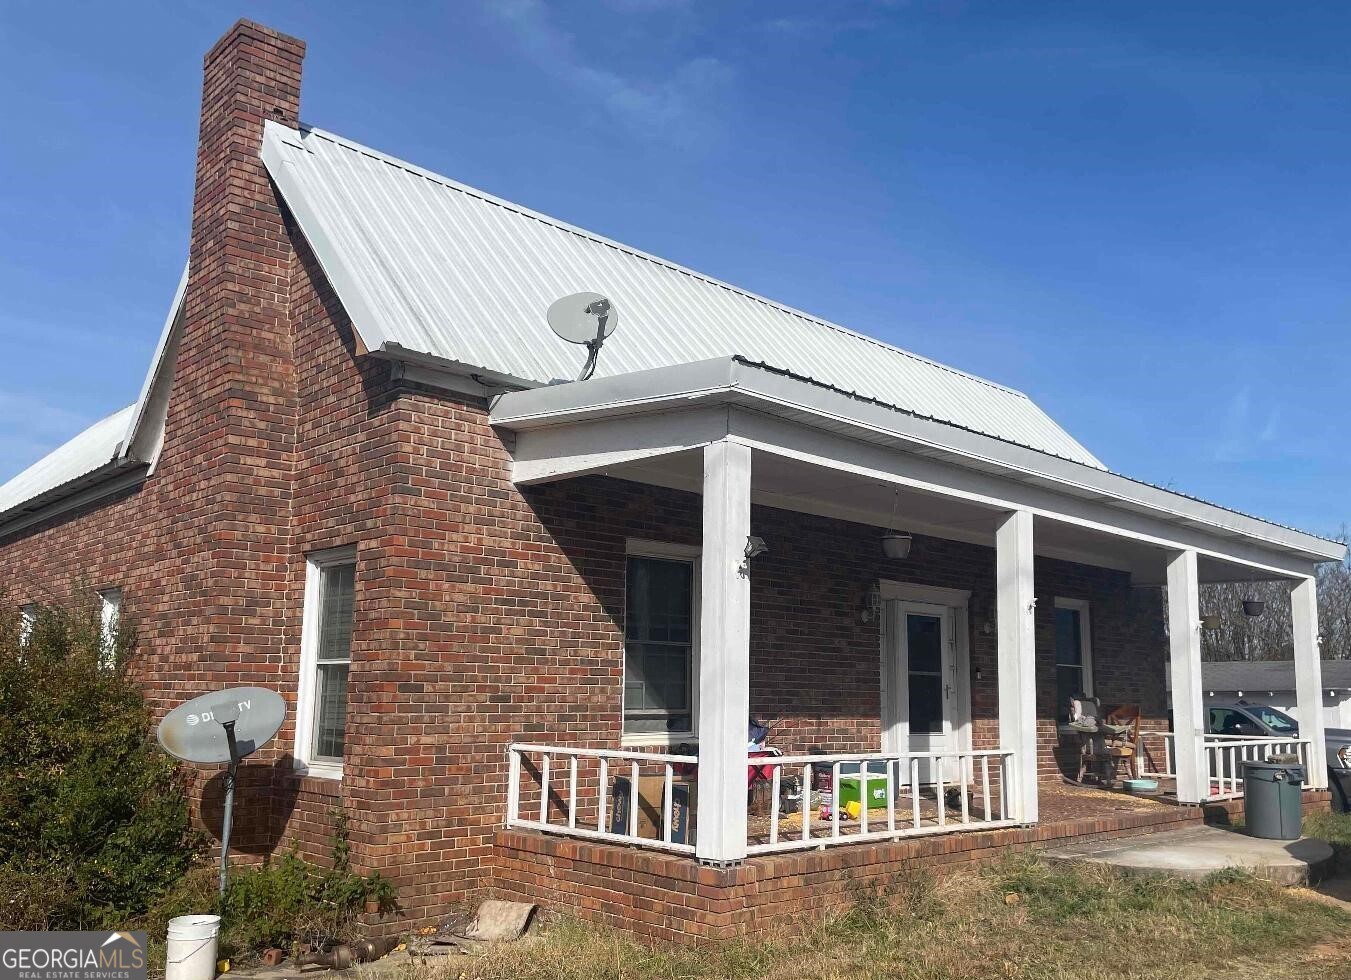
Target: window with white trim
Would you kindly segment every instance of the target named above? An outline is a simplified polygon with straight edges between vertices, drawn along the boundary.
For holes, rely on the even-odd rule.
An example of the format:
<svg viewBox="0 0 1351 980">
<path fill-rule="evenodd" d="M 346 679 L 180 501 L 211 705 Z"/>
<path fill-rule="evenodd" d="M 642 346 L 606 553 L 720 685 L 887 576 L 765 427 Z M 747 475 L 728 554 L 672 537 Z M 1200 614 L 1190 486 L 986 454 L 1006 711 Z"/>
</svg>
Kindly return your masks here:
<svg viewBox="0 0 1351 980">
<path fill-rule="evenodd" d="M 698 551 L 688 547 L 651 542 L 629 542 L 626 566 L 625 616 L 625 660 L 623 698 L 623 730 L 625 742 L 672 742 L 693 738 L 696 730 L 698 683 Z"/>
<path fill-rule="evenodd" d="M 20 647 L 26 647 L 30 643 L 37 621 L 39 610 L 38 603 L 28 603 L 20 606 L 19 639 Z"/>
<path fill-rule="evenodd" d="M 298 695 L 295 757 L 301 769 L 314 775 L 338 778 L 342 775 L 354 605 L 356 557 L 353 547 L 312 554 L 308 560 L 302 638 L 301 672 Z"/>
<path fill-rule="evenodd" d="M 109 588 L 99 591 L 100 607 L 100 644 L 99 667 L 105 670 L 111 669 L 116 664 L 116 648 L 122 600 L 122 588 Z"/>
<path fill-rule="evenodd" d="M 1092 665 L 1090 606 L 1086 600 L 1055 598 L 1055 662 L 1057 701 L 1056 710 L 1059 721 L 1068 721 L 1070 714 L 1069 701 L 1081 695 L 1093 696 L 1094 691 Z"/>
</svg>

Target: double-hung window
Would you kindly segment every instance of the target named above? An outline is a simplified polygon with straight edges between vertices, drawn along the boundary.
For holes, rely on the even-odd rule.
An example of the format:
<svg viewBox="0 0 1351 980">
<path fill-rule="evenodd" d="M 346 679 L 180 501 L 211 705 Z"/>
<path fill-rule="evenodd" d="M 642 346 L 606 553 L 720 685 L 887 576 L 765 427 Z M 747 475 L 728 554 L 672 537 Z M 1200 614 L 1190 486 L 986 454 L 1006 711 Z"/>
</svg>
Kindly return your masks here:
<svg viewBox="0 0 1351 980">
<path fill-rule="evenodd" d="M 301 673 L 299 685 L 295 755 L 301 769 L 309 774 L 333 778 L 341 778 L 344 750 L 355 587 L 355 549 L 346 548 L 314 554 L 308 558 L 302 641 Z"/>
<path fill-rule="evenodd" d="M 100 609 L 100 641 L 99 664 L 101 669 L 108 670 L 115 666 L 117 653 L 116 648 L 121 613 L 122 593 L 121 588 L 110 588 L 99 591 Z"/>
<path fill-rule="evenodd" d="M 1070 700 L 1080 695 L 1093 696 L 1092 654 L 1089 603 L 1083 600 L 1056 598 L 1055 603 L 1055 661 L 1057 693 L 1056 717 L 1063 722 L 1069 720 Z"/>
<path fill-rule="evenodd" d="M 22 606 L 20 610 L 19 635 L 20 648 L 27 647 L 31 641 L 34 629 L 35 629 L 40 609 L 36 603 L 27 603 Z"/>
<path fill-rule="evenodd" d="M 627 742 L 670 742 L 693 738 L 696 728 L 698 673 L 698 549 L 650 542 L 629 542 L 626 569 L 625 616 L 625 663 L 623 697 L 623 733 Z"/>
</svg>

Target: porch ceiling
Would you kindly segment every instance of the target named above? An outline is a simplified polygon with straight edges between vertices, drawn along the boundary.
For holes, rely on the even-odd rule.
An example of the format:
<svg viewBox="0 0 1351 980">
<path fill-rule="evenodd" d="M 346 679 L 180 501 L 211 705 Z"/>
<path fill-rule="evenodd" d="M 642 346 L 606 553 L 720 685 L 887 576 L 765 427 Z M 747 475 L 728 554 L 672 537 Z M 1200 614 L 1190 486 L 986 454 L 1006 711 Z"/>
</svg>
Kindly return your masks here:
<svg viewBox="0 0 1351 980">
<path fill-rule="evenodd" d="M 698 491 L 702 484 L 702 447 L 722 441 L 740 442 L 755 451 L 752 492 L 759 503 L 886 527 L 895 505 L 901 525 L 918 532 L 989 545 L 1001 516 L 1022 509 L 1036 516 L 1037 553 L 1129 571 L 1139 583 L 1162 583 L 1169 553 L 1195 551 L 1203 581 L 1308 577 L 1319 562 L 1342 559 L 1346 549 L 1337 543 L 1113 474 L 897 411 L 731 359 L 507 394 L 496 399 L 490 412 L 494 426 L 512 434 L 513 480 L 523 485 L 596 473 Z"/>
<path fill-rule="evenodd" d="M 752 494 L 756 504 L 866 524 L 881 530 L 890 527 L 925 535 L 994 547 L 995 531 L 1003 513 L 967 502 L 884 483 L 855 474 L 826 469 L 805 462 L 768 453 L 757 453 L 752 472 Z M 1160 584 L 1164 580 L 1166 551 L 1151 545 L 1040 517 L 1036 522 L 1035 549 L 1037 555 L 1127 571 L 1138 584 Z M 611 477 L 699 493 L 702 473 L 702 451 L 695 449 L 607 468 L 604 472 Z M 1202 581 L 1250 580 L 1253 572 L 1249 567 L 1208 558 L 1199 564 Z"/>
</svg>

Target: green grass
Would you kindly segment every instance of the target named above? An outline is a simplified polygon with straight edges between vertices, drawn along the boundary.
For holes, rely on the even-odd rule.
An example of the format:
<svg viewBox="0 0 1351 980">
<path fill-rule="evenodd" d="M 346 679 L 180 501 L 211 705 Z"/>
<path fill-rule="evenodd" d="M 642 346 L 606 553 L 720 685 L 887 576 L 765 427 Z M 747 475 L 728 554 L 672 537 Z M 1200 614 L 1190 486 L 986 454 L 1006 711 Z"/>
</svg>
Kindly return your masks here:
<svg viewBox="0 0 1351 980">
<path fill-rule="evenodd" d="M 803 934 L 782 933 L 717 946 L 643 945 L 620 933 L 567 921 L 555 923 L 535 939 L 410 972 L 434 980 L 641 980 L 648 978 L 718 978 L 722 980 L 831 980 L 1035 978 L 1039 980 L 1102 980 L 1106 978 L 1204 978 L 1220 976 L 1299 978 L 1346 976 L 1351 953 L 1351 914 L 1240 874 L 1224 873 L 1197 884 L 1173 879 L 1123 876 L 1105 869 L 1052 867 L 1030 857 L 1017 857 L 983 871 L 962 873 L 937 881 L 918 874 L 897 879 L 886 898 L 861 893 L 831 921 Z"/>
</svg>

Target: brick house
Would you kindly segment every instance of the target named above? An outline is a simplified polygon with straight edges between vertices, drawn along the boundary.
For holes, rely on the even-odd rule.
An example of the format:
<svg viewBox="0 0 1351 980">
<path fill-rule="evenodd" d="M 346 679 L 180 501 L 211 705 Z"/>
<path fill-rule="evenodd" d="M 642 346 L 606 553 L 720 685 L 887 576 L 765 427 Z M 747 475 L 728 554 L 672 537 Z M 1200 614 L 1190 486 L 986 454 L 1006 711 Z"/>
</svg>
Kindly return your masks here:
<svg viewBox="0 0 1351 980">
<path fill-rule="evenodd" d="M 237 846 L 256 855 L 295 845 L 322 856 L 336 806 L 348 813 L 355 865 L 392 877 L 407 916 L 419 920 L 485 891 L 526 895 L 653 936 L 733 936 L 750 922 L 828 909 L 853 881 L 879 881 L 909 862 L 962 863 L 999 848 L 1076 834 L 1134 833 L 1197 818 L 1194 807 L 1062 823 L 1040 813 L 1044 790 L 1072 769 L 1079 745 L 1061 729 L 1072 693 L 1140 707 L 1146 729 L 1157 732 L 1155 768 L 1182 805 L 1226 796 L 1214 760 L 1227 748 L 1202 733 L 1198 582 L 1264 578 L 1291 582 L 1299 700 L 1320 695 L 1314 568 L 1344 555 L 1342 545 L 1114 474 L 1022 394 L 894 348 L 496 198 L 300 122 L 302 42 L 241 21 L 207 54 L 188 261 L 138 402 L 92 427 L 0 488 L 0 590 L 20 606 L 97 591 L 109 625 L 134 615 L 140 651 L 132 668 L 159 712 L 213 688 L 254 683 L 279 690 L 292 708 L 279 739 L 243 766 Z M 551 301 L 583 289 L 605 294 L 621 318 L 589 380 L 572 382 L 585 352 L 553 336 L 543 318 Z M 887 804 L 856 816 L 788 811 L 794 780 L 843 784 L 882 781 Z M 747 757 L 749 719 L 771 719 L 772 756 Z M 1325 784 L 1322 736 L 1306 731 L 1315 801 Z M 218 806 L 219 776 L 203 772 L 200 811 L 209 827 Z"/>
</svg>

